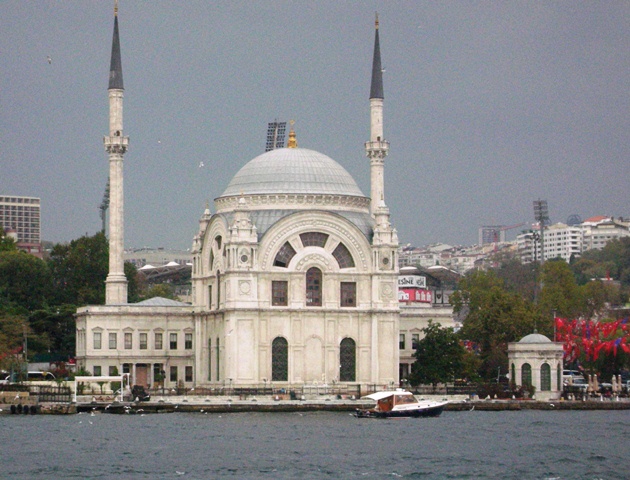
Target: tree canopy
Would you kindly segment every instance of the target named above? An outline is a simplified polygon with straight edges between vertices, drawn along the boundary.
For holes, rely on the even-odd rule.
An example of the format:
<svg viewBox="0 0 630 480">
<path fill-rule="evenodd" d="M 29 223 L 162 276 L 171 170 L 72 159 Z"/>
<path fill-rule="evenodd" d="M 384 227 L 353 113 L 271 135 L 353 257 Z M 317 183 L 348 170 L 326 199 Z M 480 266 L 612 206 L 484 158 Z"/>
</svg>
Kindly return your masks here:
<svg viewBox="0 0 630 480">
<path fill-rule="evenodd" d="M 429 321 L 429 325 L 422 330 L 426 336 L 416 343 L 415 361 L 412 365 L 409 381 L 412 385 L 425 384 L 435 385 L 452 381 L 453 379 L 467 376 L 466 367 L 468 365 L 465 359 L 467 352 L 460 342 L 459 336 L 449 327 L 443 327 L 439 324 Z"/>
<path fill-rule="evenodd" d="M 32 255 L 16 250 L 0 251 L 0 306 L 7 308 L 22 308 L 26 310 L 41 308 L 47 303 L 51 292 L 52 280 L 47 264 L 42 260 Z"/>
</svg>

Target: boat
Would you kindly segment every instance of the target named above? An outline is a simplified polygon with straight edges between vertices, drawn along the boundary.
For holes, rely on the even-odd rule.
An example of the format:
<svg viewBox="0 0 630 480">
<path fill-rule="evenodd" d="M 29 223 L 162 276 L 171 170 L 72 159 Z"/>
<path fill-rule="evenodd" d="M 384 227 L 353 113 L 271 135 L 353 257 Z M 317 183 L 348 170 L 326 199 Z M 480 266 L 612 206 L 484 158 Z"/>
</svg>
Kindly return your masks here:
<svg viewBox="0 0 630 480">
<path fill-rule="evenodd" d="M 391 418 L 414 417 L 436 417 L 441 414 L 448 401 L 418 400 L 411 392 L 401 389 L 397 389 L 392 391 L 381 391 L 362 397 L 376 401 L 376 407 L 368 409 L 356 409 L 355 416 L 359 418 Z"/>
</svg>

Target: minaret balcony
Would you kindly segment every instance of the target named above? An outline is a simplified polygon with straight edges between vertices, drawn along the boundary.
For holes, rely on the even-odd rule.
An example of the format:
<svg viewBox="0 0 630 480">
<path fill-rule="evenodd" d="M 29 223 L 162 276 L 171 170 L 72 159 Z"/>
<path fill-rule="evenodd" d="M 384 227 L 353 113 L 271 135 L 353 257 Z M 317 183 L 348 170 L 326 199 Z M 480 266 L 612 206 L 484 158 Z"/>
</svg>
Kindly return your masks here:
<svg viewBox="0 0 630 480">
<path fill-rule="evenodd" d="M 103 140 L 106 151 L 114 153 L 125 153 L 127 149 L 129 142 L 129 137 L 118 135 L 112 136 L 105 136 Z"/>
<path fill-rule="evenodd" d="M 389 149 L 389 142 L 387 141 L 382 140 L 378 140 L 376 141 L 370 141 L 365 143 L 365 147 L 367 151 L 383 151 L 387 152 Z"/>
</svg>

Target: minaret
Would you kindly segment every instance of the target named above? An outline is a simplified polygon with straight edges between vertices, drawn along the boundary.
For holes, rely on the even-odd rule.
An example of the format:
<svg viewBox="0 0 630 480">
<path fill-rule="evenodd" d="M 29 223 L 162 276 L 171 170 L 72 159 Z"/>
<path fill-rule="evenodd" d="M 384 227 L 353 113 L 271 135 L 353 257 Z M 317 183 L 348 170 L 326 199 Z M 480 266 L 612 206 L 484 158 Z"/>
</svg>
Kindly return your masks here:
<svg viewBox="0 0 630 480">
<path fill-rule="evenodd" d="M 109 158 L 110 203 L 109 232 L 109 271 L 106 281 L 106 305 L 127 303 L 127 282 L 124 272 L 124 208 L 123 185 L 123 156 L 127 149 L 129 139 L 123 135 L 123 81 L 117 13 L 118 9 L 116 0 L 114 11 L 115 15 L 108 91 L 109 95 L 109 136 L 104 136 L 104 145 Z"/>
<path fill-rule="evenodd" d="M 379 206 L 384 205 L 384 161 L 389 149 L 389 143 L 383 139 L 383 99 L 384 101 L 382 70 L 381 63 L 379 37 L 379 24 L 377 15 L 375 21 L 375 37 L 372 70 L 370 97 L 370 112 L 371 118 L 370 141 L 365 143 L 366 155 L 370 158 L 371 172 L 371 212 L 374 216 Z"/>
</svg>

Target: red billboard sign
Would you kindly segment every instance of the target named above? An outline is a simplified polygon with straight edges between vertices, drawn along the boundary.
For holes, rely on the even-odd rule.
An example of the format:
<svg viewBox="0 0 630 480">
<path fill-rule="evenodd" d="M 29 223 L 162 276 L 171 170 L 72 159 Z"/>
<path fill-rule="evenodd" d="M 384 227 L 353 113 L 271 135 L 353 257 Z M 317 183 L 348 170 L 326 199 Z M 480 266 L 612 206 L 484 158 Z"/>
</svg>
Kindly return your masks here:
<svg viewBox="0 0 630 480">
<path fill-rule="evenodd" d="M 424 289 L 398 289 L 398 296 L 399 302 L 403 302 L 424 303 L 432 303 L 433 300 L 431 291 Z"/>
</svg>

